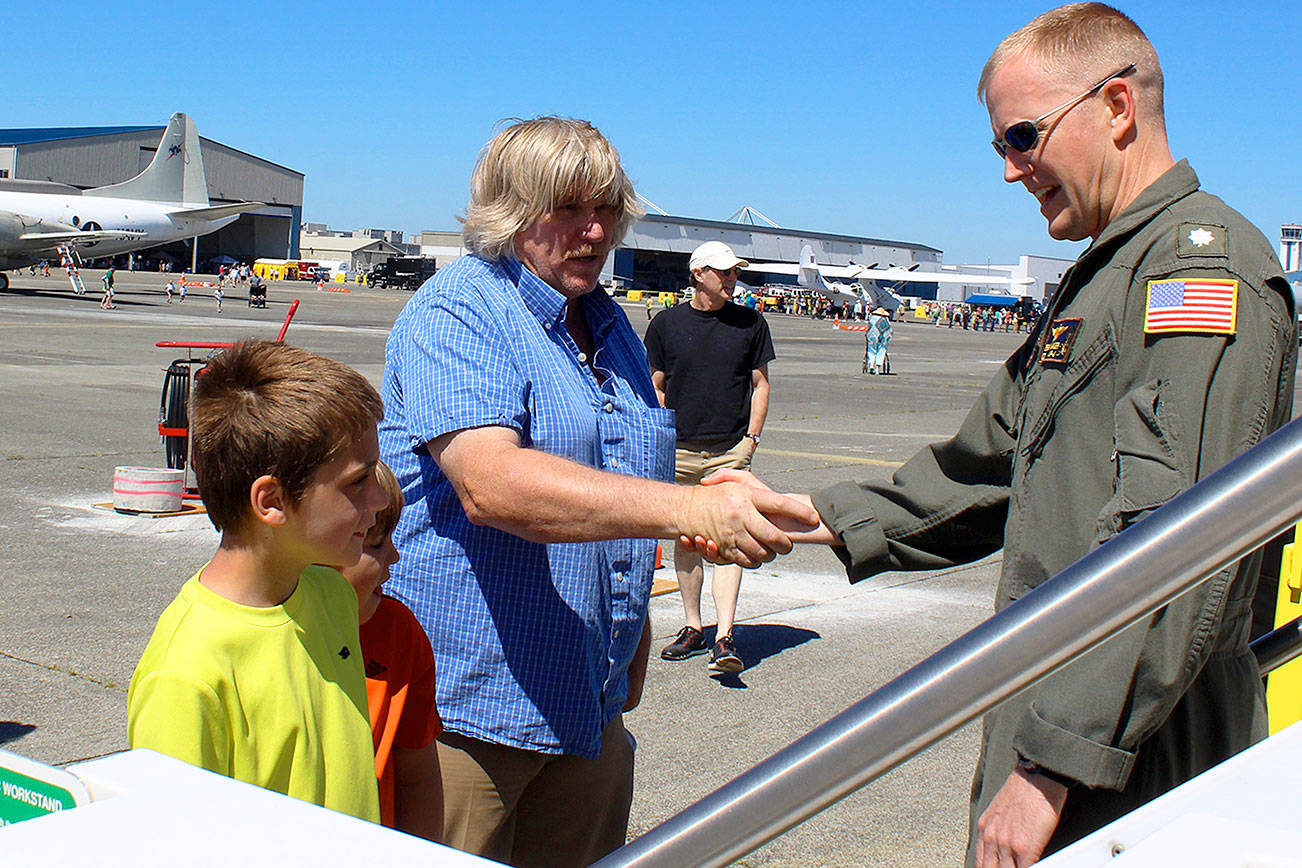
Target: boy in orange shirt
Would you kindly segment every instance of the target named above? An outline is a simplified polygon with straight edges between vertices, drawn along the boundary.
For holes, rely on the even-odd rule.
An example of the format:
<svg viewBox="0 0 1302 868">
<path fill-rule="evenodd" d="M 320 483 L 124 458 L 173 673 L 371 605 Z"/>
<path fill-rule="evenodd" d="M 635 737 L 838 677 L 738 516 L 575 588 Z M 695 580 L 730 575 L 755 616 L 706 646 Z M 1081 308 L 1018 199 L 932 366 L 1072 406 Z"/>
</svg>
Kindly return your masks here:
<svg viewBox="0 0 1302 868">
<path fill-rule="evenodd" d="M 443 818 L 442 782 L 435 742 L 443 727 L 435 707 L 435 671 L 431 643 L 413 614 L 402 602 L 382 594 L 381 589 L 398 557 L 391 536 L 405 502 L 400 486 L 391 470 L 381 461 L 375 469 L 379 482 L 387 497 L 387 505 L 376 514 L 376 522 L 365 537 L 360 560 L 353 566 L 340 570 L 359 595 L 360 631 L 380 799 L 381 820 L 384 825 L 434 841 L 441 839 Z"/>
</svg>

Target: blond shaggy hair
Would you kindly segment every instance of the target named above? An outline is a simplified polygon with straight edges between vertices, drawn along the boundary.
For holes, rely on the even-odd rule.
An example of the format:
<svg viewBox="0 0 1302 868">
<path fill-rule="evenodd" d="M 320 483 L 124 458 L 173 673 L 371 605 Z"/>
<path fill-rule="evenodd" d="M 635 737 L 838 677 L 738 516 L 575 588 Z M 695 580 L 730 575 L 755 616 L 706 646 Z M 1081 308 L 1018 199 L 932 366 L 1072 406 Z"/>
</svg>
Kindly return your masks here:
<svg viewBox="0 0 1302 868">
<path fill-rule="evenodd" d="M 581 120 L 546 116 L 513 123 L 491 139 L 482 151 L 472 175 L 470 201 L 462 222 L 465 247 L 482 258 L 493 262 L 514 254 L 513 241 L 517 234 L 564 203 L 597 199 L 617 209 L 611 247 L 617 246 L 632 222 L 643 214 L 632 183 L 622 168 L 617 150 L 591 123 Z"/>
<path fill-rule="evenodd" d="M 1123 13 L 1102 3 L 1083 2 L 1064 5 L 1041 14 L 1001 42 L 983 68 L 977 87 L 978 99 L 984 103 L 990 82 L 995 73 L 1010 59 L 1030 59 L 1036 62 L 1049 80 L 1067 90 L 1084 88 L 1133 62 L 1137 69 L 1126 78 L 1133 83 L 1138 100 L 1149 120 L 1163 124 L 1163 76 L 1155 49 L 1136 23 Z"/>
</svg>

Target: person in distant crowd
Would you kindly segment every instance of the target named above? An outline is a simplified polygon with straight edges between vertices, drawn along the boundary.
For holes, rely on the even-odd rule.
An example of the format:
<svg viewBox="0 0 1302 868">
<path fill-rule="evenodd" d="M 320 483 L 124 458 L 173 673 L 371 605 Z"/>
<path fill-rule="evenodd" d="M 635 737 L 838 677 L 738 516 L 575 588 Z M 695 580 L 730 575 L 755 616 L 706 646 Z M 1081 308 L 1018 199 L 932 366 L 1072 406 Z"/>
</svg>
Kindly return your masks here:
<svg viewBox="0 0 1302 868">
<path fill-rule="evenodd" d="M 135 670 L 128 690 L 128 736 L 131 747 L 154 749 L 199 767 L 374 822 L 381 818 L 358 625 L 358 596 L 334 566 L 355 565 L 386 498 L 375 473 L 379 450 L 375 425 L 384 411 L 379 396 L 365 378 L 343 364 L 284 343 L 249 340 L 215 355 L 195 382 L 190 405 L 194 472 L 210 520 L 222 537 L 216 554 L 189 580 L 162 614 Z"/>
<path fill-rule="evenodd" d="M 178 303 L 182 302 L 186 299 L 187 289 L 187 284 L 184 278 L 179 282 L 177 299 Z"/>
<path fill-rule="evenodd" d="M 709 537 L 725 558 L 752 567 L 790 549 L 789 537 L 760 512 L 798 522 L 815 522 L 813 511 L 796 501 L 740 485 L 686 488 L 672 485 L 674 434 L 671 412 L 659 406 L 643 346 L 620 308 L 597 284 L 604 263 L 641 209 L 614 147 L 587 121 L 545 117 L 510 124 L 485 145 L 474 170 L 462 235 L 469 254 L 441 269 L 407 303 L 388 336 L 383 382 L 382 454 L 402 484 L 406 505 L 393 535 L 400 556 L 386 590 L 412 608 L 431 640 L 438 669 L 438 707 L 445 729 L 437 745 L 444 786 L 444 839 L 452 846 L 514 865 L 586 865 L 625 843 L 633 780 L 633 745 L 622 718 L 639 703 L 652 634 L 647 614 L 657 539 Z"/>
<path fill-rule="evenodd" d="M 103 296 L 100 306 L 103 309 L 112 309 L 116 306 L 113 304 L 115 276 L 115 270 L 111 265 L 106 271 L 102 278 Z"/>
<path fill-rule="evenodd" d="M 165 287 L 166 300 L 169 305 L 173 304 L 176 288 L 173 281 L 169 280 Z"/>
<path fill-rule="evenodd" d="M 875 375 L 889 373 L 888 348 L 893 332 L 889 310 L 878 306 L 870 315 L 867 330 L 865 334 L 865 355 L 862 372 Z"/>
<path fill-rule="evenodd" d="M 220 282 L 214 289 L 213 296 L 216 302 L 216 311 L 221 313 L 224 294 L 222 286 Z"/>
<path fill-rule="evenodd" d="M 833 543 L 854 581 L 890 569 L 934 569 L 1004 551 L 995 608 L 1004 608 L 1265 437 L 1291 417 L 1298 340 L 1293 297 L 1267 238 L 1219 199 L 1201 191 L 1194 169 L 1171 155 L 1165 131 L 1162 70 L 1153 46 L 1132 19 L 1101 3 L 1076 3 L 1046 12 L 999 43 L 979 83 L 1006 182 L 1020 183 L 1035 197 L 1053 238 L 1090 241 L 1046 306 L 1034 333 L 996 375 L 954 438 L 916 454 L 887 484 L 841 483 L 812 496 L 825 525 L 810 537 Z M 1267 732 L 1262 683 L 1248 640 L 1260 550 L 1199 584 L 1176 600 L 1000 706 L 987 717 L 973 789 L 968 862 L 979 866 L 1029 865 L 1245 748 Z M 730 470 L 717 481 L 742 479 Z"/>
<path fill-rule="evenodd" d="M 765 317 L 731 301 L 740 269 L 749 266 L 724 242 L 708 241 L 696 247 L 689 260 L 692 297 L 653 320 L 644 335 L 653 382 L 660 404 L 675 411 L 676 429 L 675 479 L 680 484 L 695 485 L 707 474 L 721 468 L 747 469 L 760 440 L 769 405 L 768 363 L 776 357 Z M 693 550 L 678 544 L 674 561 L 687 623 L 661 652 L 663 660 L 681 660 L 708 651 L 708 669 L 717 672 L 738 672 L 745 666 L 736 646 L 733 628 L 743 569 L 734 563 L 714 567 L 711 587 L 717 621 L 714 643 L 707 642 L 700 605 L 704 578 L 701 556 Z"/>
<path fill-rule="evenodd" d="M 340 570 L 358 595 L 361 650 L 365 663 L 369 716 L 373 739 L 381 821 L 384 825 L 433 841 L 441 840 L 443 817 L 441 774 L 435 740 L 443 728 L 435 706 L 435 664 L 430 643 L 413 613 L 399 601 L 383 594 L 383 587 L 398 556 L 391 537 L 405 501 L 397 479 L 382 461 L 375 466 L 378 480 L 388 499 L 364 540 L 359 561 Z"/>
</svg>

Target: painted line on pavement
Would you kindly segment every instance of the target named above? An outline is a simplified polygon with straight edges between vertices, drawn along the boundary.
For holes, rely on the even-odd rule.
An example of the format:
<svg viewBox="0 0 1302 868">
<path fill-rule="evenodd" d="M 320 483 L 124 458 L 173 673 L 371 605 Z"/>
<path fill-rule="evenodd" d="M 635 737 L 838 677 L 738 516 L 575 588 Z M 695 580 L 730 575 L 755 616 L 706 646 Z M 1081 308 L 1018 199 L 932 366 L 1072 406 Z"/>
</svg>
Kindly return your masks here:
<svg viewBox="0 0 1302 868">
<path fill-rule="evenodd" d="M 864 458 L 839 454 L 814 453 L 766 448 L 762 451 L 767 454 L 789 457 L 807 458 L 835 463 L 852 463 L 894 468 L 902 466 L 903 462 Z"/>
</svg>

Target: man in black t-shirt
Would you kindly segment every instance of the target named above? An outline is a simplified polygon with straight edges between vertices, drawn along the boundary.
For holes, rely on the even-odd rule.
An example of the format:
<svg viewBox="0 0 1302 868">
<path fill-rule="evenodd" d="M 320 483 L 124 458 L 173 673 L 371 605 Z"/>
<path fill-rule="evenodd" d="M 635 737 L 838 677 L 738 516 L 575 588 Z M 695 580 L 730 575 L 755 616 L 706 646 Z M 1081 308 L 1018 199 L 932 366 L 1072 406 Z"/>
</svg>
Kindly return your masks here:
<svg viewBox="0 0 1302 868">
<path fill-rule="evenodd" d="M 699 245 L 690 258 L 692 299 L 658 315 L 649 325 L 645 338 L 653 383 L 663 406 L 675 410 L 677 425 L 676 482 L 693 485 L 713 471 L 726 468 L 747 469 L 760 438 L 768 407 L 769 391 L 767 365 L 775 356 L 767 324 L 761 314 L 730 301 L 739 270 L 748 266 L 724 242 L 712 241 Z M 707 650 L 700 608 L 704 568 L 699 554 L 679 545 L 675 552 L 675 563 L 687 624 L 661 653 L 662 659 L 681 660 Z M 740 565 L 715 566 L 711 587 L 718 623 L 715 643 L 709 647 L 708 669 L 717 672 L 737 672 L 744 667 L 735 647 L 732 630 L 742 573 Z"/>
</svg>

